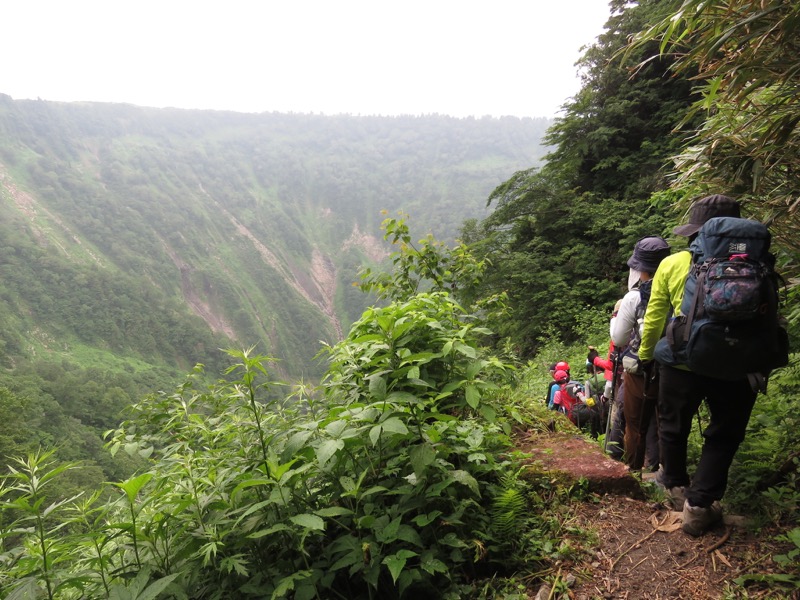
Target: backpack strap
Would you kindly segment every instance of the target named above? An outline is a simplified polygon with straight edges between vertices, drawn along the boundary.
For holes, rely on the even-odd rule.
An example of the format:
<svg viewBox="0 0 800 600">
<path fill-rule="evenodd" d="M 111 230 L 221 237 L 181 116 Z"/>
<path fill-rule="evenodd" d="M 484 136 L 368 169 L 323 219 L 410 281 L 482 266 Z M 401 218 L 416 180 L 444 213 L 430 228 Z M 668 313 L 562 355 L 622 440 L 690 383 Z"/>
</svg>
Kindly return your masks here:
<svg viewBox="0 0 800 600">
<path fill-rule="evenodd" d="M 707 274 L 707 265 L 701 265 L 703 266 L 696 267 L 698 271 L 695 284 L 694 294 L 689 312 L 686 316 L 686 325 L 683 334 L 683 342 L 687 343 L 689 339 L 691 330 L 691 326 L 697 312 L 698 300 L 701 295 L 701 291 Z"/>
</svg>

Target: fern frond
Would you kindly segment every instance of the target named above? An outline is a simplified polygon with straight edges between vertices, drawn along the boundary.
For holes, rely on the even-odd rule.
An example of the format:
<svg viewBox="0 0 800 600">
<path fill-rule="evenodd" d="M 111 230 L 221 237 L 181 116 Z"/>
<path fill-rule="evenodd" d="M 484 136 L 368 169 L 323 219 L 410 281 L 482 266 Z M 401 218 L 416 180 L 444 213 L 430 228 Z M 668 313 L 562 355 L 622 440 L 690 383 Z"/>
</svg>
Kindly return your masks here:
<svg viewBox="0 0 800 600">
<path fill-rule="evenodd" d="M 509 537 L 513 536 L 522 529 L 523 522 L 528 518 L 528 500 L 522 489 L 522 485 L 516 474 L 507 474 L 502 477 L 500 482 L 501 490 L 493 499 L 491 512 L 492 526 L 497 533 L 504 537 Z"/>
</svg>

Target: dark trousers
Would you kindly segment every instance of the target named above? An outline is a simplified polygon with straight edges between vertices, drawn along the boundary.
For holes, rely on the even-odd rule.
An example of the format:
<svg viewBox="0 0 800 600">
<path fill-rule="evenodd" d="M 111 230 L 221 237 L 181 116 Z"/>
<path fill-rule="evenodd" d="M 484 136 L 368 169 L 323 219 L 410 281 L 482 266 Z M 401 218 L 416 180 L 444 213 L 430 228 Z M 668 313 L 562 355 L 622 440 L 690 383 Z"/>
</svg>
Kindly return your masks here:
<svg viewBox="0 0 800 600">
<path fill-rule="evenodd" d="M 658 434 L 658 427 L 657 410 L 654 410 L 651 416 L 650 423 L 647 430 L 646 441 L 646 450 L 644 467 L 650 470 L 655 471 L 660 467 L 660 448 Z"/>
<path fill-rule="evenodd" d="M 633 374 L 625 372 L 624 377 L 625 394 L 623 410 L 625 419 L 624 445 L 624 455 L 626 464 L 633 470 L 640 470 L 645 462 L 645 454 L 648 430 L 655 410 L 658 393 L 658 379 L 655 375 L 651 377 L 643 373 L 639 374 Z"/>
<path fill-rule="evenodd" d="M 666 487 L 685 486 L 685 498 L 694 506 L 709 507 L 713 501 L 722 499 L 727 486 L 728 472 L 736 452 L 745 435 L 746 429 L 756 398 L 756 394 L 746 379 L 731 381 L 714 379 L 683 370 L 663 365 L 660 369 L 658 412 L 662 470 L 662 481 Z M 690 484 L 687 468 L 687 444 L 694 416 L 703 400 L 707 403 L 710 414 L 710 421 L 703 432 L 704 440 L 700 460 Z"/>
<path fill-rule="evenodd" d="M 613 459 L 622 461 L 624 452 L 624 437 L 625 423 L 623 406 L 624 406 L 625 385 L 621 382 L 613 394 L 613 401 L 608 408 L 611 410 L 611 424 L 607 443 L 608 453 Z"/>
</svg>

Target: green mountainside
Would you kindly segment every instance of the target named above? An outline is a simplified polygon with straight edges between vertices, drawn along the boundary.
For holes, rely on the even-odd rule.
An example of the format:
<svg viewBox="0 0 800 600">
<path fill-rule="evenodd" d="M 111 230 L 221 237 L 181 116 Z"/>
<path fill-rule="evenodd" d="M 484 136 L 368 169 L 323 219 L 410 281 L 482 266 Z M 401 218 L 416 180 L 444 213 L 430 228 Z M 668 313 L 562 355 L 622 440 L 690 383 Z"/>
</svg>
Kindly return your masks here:
<svg viewBox="0 0 800 600">
<path fill-rule="evenodd" d="M 320 340 L 337 341 L 371 300 L 352 285 L 361 267 L 386 255 L 379 227 L 385 214 L 408 213 L 420 237 L 430 232 L 440 239 L 452 239 L 464 219 L 485 217 L 487 196 L 516 171 L 537 163 L 545 151 L 540 141 L 551 120 L 507 118 L 458 119 L 442 116 L 373 117 L 235 113 L 141 108 L 128 105 L 21 101 L 0 94 L 0 360 L 7 369 L 22 360 L 45 357 L 110 368 L 122 358 L 128 364 L 158 365 L 185 370 L 200 361 L 214 370 L 225 364 L 219 348 L 252 346 L 281 360 L 276 367 L 283 377 L 317 377 L 323 369 L 314 359 Z"/>
</svg>

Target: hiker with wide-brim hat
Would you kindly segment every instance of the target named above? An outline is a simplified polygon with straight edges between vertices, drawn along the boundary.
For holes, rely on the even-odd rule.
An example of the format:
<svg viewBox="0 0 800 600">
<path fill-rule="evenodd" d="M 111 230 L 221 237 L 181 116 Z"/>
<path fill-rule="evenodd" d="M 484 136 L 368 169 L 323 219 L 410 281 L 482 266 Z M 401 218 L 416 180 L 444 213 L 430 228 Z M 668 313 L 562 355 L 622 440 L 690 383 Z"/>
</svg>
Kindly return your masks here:
<svg viewBox="0 0 800 600">
<path fill-rule="evenodd" d="M 661 364 L 659 370 L 658 418 L 662 465 L 655 479 L 666 491 L 676 509 L 683 511 L 682 530 L 692 535 L 700 535 L 722 521 L 722 509 L 719 502 L 727 488 L 728 472 L 734 456 L 742 440 L 756 399 L 756 394 L 746 377 L 734 380 L 722 380 L 694 373 L 684 366 Z M 684 285 L 691 266 L 692 257 L 690 251 L 682 251 L 665 258 L 656 271 L 644 322 L 639 358 L 645 364 L 653 360 L 655 347 L 664 330 L 669 312 L 679 315 L 684 292 Z M 716 194 L 698 200 L 691 206 L 688 222 L 675 228 L 673 233 L 693 239 L 704 224 L 714 217 L 740 217 L 740 204 L 728 196 Z M 709 407 L 710 421 L 704 432 L 704 441 L 700 459 L 691 482 L 687 470 L 687 447 L 694 415 L 704 399 Z"/>
<path fill-rule="evenodd" d="M 636 276 L 636 281 L 632 288 L 623 298 L 611 331 L 612 340 L 616 347 L 625 348 L 622 356 L 623 380 L 625 391 L 623 410 L 625 421 L 624 444 L 624 461 L 633 470 L 641 470 L 645 463 L 647 435 L 650 423 L 656 410 L 656 401 L 658 394 L 658 383 L 657 370 L 651 368 L 646 371 L 642 368 L 638 355 L 645 312 L 650 296 L 652 280 L 660 264 L 671 253 L 670 245 L 660 236 L 648 236 L 637 241 L 627 265 Z M 656 466 L 660 461 L 656 442 L 649 452 L 649 467 Z"/>
</svg>

